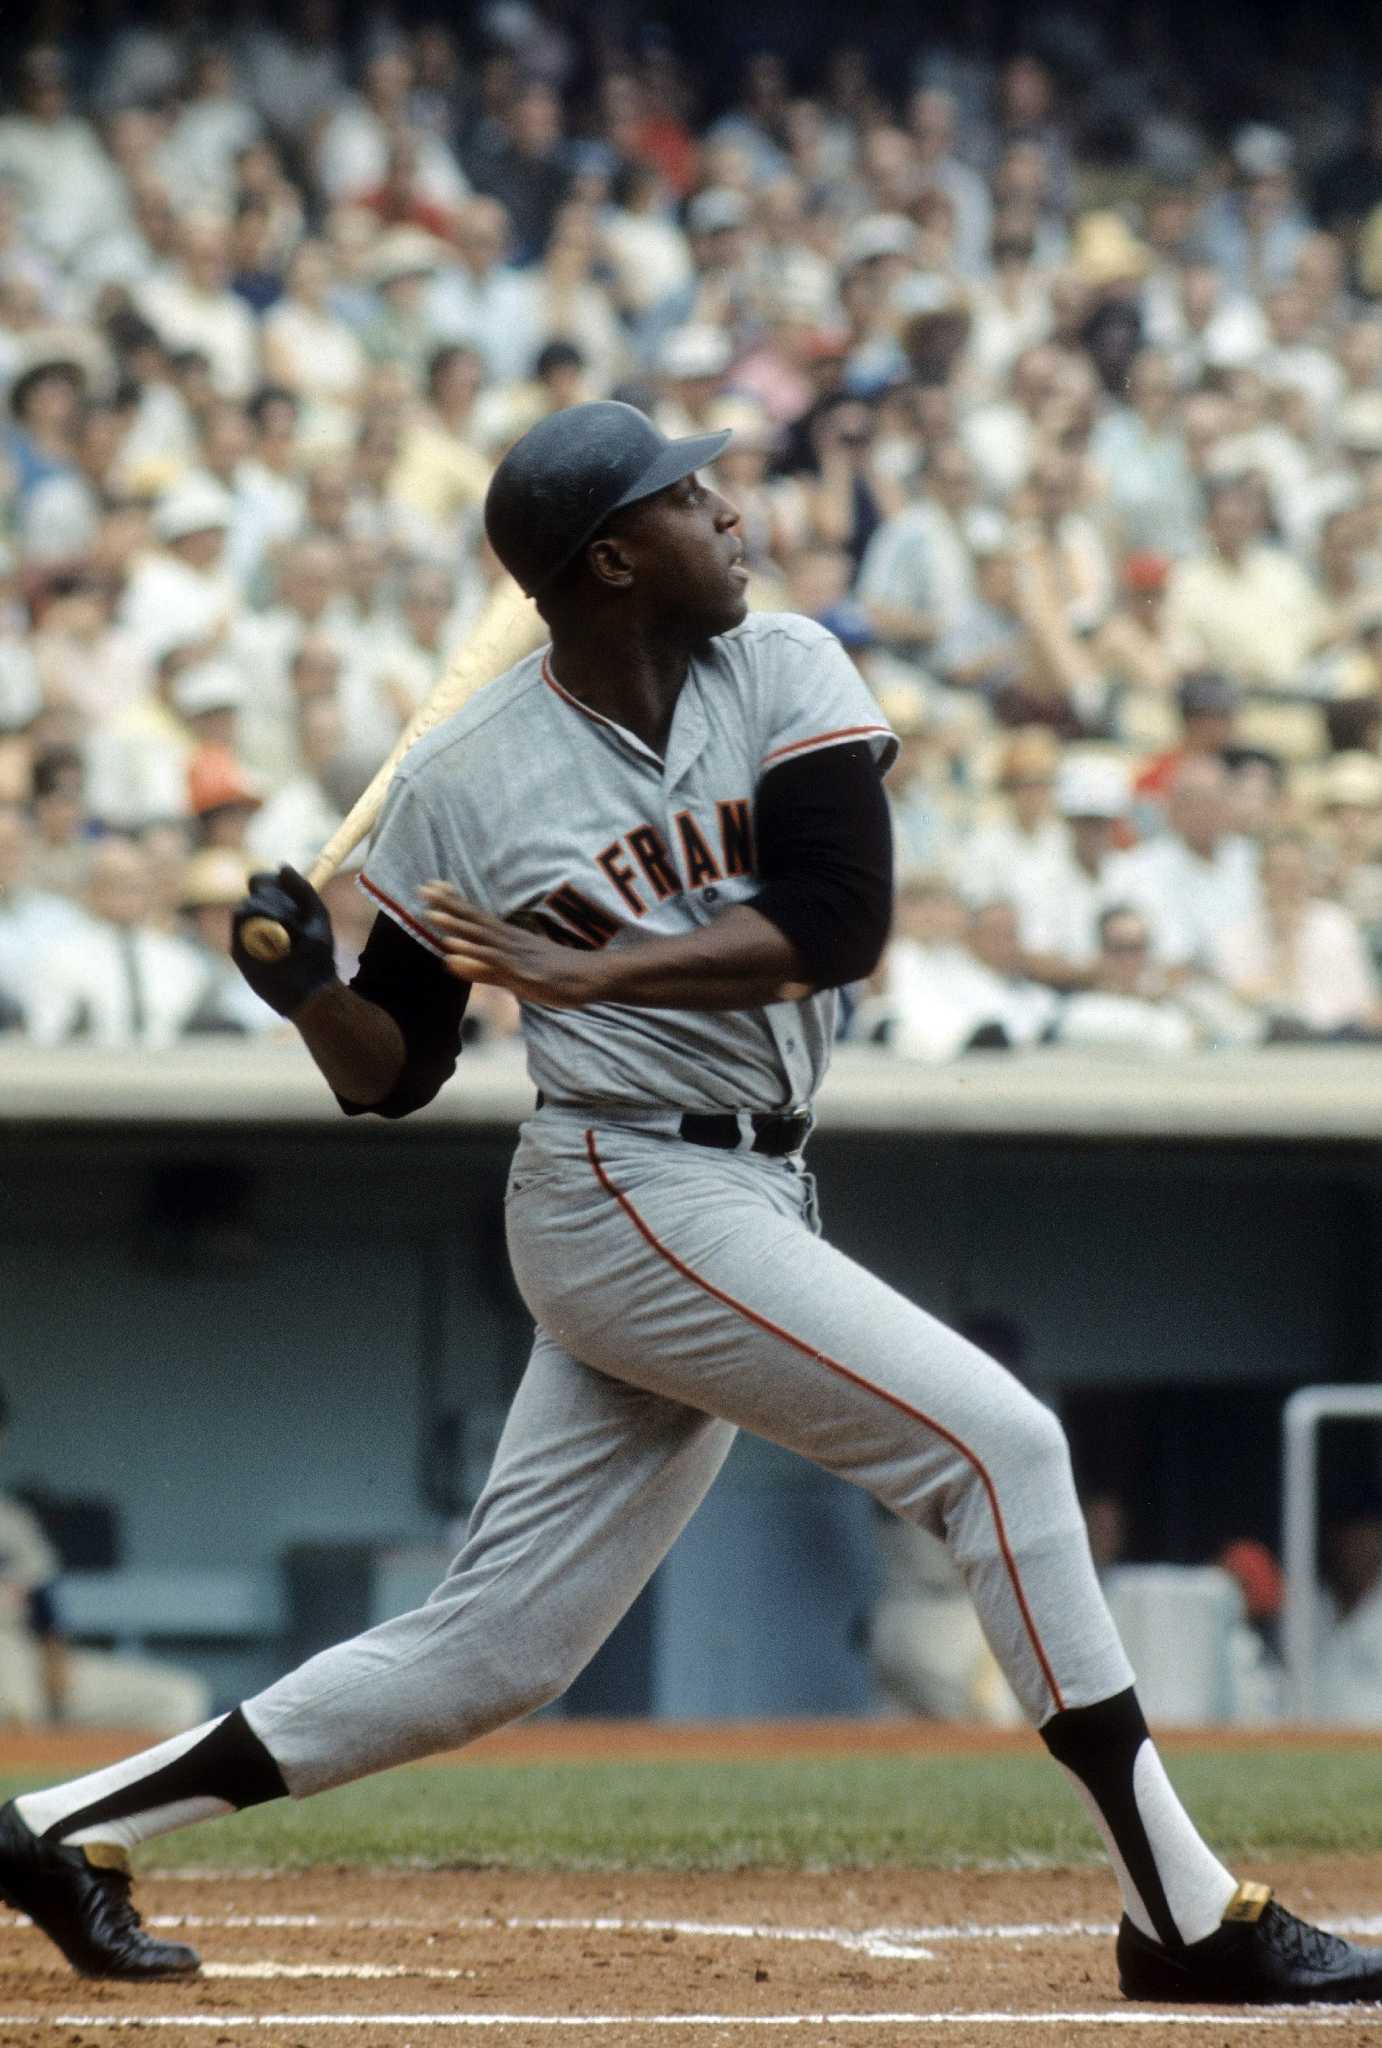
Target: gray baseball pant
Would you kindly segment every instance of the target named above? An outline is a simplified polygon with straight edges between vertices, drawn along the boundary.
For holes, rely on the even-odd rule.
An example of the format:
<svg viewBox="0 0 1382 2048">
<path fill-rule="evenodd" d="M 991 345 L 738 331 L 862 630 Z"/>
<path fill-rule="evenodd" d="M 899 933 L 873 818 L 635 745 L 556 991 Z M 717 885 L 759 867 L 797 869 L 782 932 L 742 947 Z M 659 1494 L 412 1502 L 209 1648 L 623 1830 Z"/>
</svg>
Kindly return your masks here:
<svg viewBox="0 0 1382 2048">
<path fill-rule="evenodd" d="M 816 1235 L 814 1183 L 798 1162 L 692 1146 L 675 1134 L 675 1117 L 604 1123 L 550 1107 L 524 1126 L 506 1197 L 510 1255 L 518 1284 L 538 1326 L 533 1351 L 460 1555 L 427 1604 L 317 1656 L 245 1704 L 245 1714 L 298 1796 L 467 1742 L 559 1696 L 618 1622 L 705 1496 L 741 1426 L 854 1482 L 947 1542 L 1010 1686 L 1034 1723 L 1122 1692 L 1134 1679 L 1096 1581 L 1060 1424 L 1006 1370 Z"/>
</svg>

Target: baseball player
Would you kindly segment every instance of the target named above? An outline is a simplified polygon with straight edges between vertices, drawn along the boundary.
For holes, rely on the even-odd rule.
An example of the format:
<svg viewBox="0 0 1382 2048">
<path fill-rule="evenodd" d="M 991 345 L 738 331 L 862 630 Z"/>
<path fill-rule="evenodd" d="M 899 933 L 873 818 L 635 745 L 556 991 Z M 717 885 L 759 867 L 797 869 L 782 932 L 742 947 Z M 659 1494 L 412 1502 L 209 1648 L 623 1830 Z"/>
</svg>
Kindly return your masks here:
<svg viewBox="0 0 1382 2048">
<path fill-rule="evenodd" d="M 836 988 L 871 971 L 888 933 L 892 853 L 882 778 L 896 747 L 875 703 L 834 638 L 802 617 L 748 614 L 736 510 L 697 478 L 726 436 L 670 441 L 634 409 L 604 401 L 553 414 L 520 439 L 495 472 L 485 516 L 495 553 L 539 605 L 552 639 L 411 749 L 395 778 L 360 879 L 379 912 L 351 987 L 335 980 L 328 915 L 293 870 L 256 878 L 240 913 L 282 920 L 294 943 L 278 963 L 237 955 L 247 980 L 294 1024 L 346 1112 L 400 1116 L 430 1099 L 454 1069 L 469 986 L 509 988 L 521 1002 L 538 1107 L 522 1129 L 506 1195 L 511 1263 L 537 1327 L 532 1355 L 459 1557 L 426 1605 L 317 1656 L 225 1717 L 77 1781 L 21 1796 L 0 1814 L 0 1890 L 89 1975 L 151 1977 L 195 1972 L 195 1952 L 142 1931 L 130 1903 L 127 1851 L 161 1832 L 287 1794 L 297 1798 L 470 1740 L 557 1697 L 621 1617 L 705 1495 L 741 1427 L 851 1479 L 946 1542 L 1013 1692 L 1090 1806 L 1124 1896 L 1116 1953 L 1122 1989 L 1133 1998 L 1228 2002 L 1382 1999 L 1382 1957 L 1307 1926 L 1222 1866 L 1185 1814 L 1146 1731 L 1129 1666 L 1097 1587 L 1059 1424 L 1005 1369 L 823 1241 L 803 1151 L 831 1044 Z"/>
</svg>

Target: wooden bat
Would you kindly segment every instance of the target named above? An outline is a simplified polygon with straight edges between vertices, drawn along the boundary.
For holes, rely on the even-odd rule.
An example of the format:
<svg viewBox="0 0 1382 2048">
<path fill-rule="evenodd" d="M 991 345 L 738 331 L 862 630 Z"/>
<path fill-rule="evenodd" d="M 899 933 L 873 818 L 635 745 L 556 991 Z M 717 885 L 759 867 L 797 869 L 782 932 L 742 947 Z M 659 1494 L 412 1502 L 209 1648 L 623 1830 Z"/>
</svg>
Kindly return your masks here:
<svg viewBox="0 0 1382 2048">
<path fill-rule="evenodd" d="M 547 632 L 533 602 L 524 596 L 507 576 L 494 590 L 471 635 L 409 720 L 385 761 L 307 871 L 307 880 L 319 890 L 375 824 L 397 764 L 417 740 L 463 706 L 477 692 L 543 643 Z M 292 946 L 290 933 L 282 923 L 269 917 L 253 917 L 242 926 L 241 942 L 254 959 L 269 962 L 284 958 Z"/>
</svg>

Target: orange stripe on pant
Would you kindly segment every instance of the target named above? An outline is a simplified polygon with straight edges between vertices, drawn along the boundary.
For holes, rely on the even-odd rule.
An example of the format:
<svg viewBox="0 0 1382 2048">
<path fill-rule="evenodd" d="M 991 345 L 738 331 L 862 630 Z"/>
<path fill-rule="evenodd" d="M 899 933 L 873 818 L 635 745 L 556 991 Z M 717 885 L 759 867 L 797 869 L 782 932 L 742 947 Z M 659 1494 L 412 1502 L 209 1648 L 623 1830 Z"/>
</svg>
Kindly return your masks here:
<svg viewBox="0 0 1382 2048">
<path fill-rule="evenodd" d="M 689 1266 L 658 1238 L 629 1198 L 611 1180 L 599 1156 L 594 1129 L 585 1131 L 586 1150 L 599 1184 L 619 1206 L 654 1252 L 686 1280 L 759 1328 L 791 1346 L 794 1350 L 901 1412 L 945 1441 L 970 1465 L 980 1479 L 992 1514 L 1001 1553 L 1034 1654 L 1059 1714 L 1066 1704 L 1035 1624 L 1011 1548 L 993 1480 L 981 1459 L 961 1440 L 927 1414 L 875 1384 L 713 1284 Z"/>
</svg>

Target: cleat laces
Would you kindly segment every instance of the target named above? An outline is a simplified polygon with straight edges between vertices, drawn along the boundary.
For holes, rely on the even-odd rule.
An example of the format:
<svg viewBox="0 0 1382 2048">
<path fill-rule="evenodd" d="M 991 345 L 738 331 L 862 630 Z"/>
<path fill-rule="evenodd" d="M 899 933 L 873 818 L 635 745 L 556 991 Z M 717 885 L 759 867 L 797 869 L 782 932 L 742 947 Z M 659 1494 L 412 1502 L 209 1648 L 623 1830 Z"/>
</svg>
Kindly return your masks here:
<svg viewBox="0 0 1382 2048">
<path fill-rule="evenodd" d="M 1297 1917 L 1273 1901 L 1266 1906 L 1258 1923 L 1259 1933 L 1285 1962 L 1300 1964 L 1312 1970 L 1328 1972 L 1338 1970 L 1351 1954 L 1350 1944 L 1340 1938 Z"/>
</svg>

